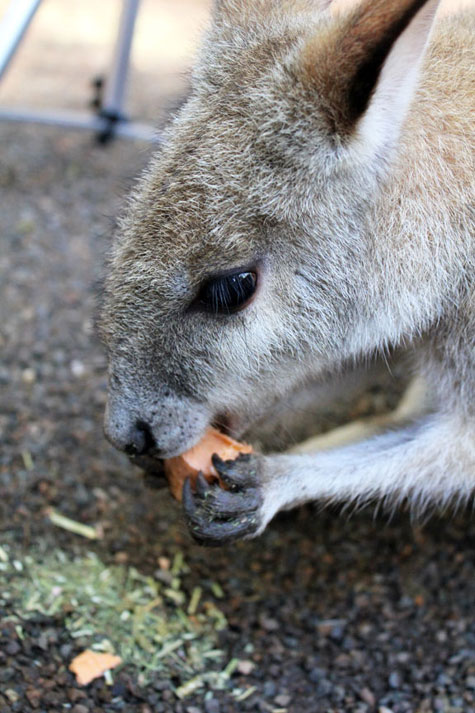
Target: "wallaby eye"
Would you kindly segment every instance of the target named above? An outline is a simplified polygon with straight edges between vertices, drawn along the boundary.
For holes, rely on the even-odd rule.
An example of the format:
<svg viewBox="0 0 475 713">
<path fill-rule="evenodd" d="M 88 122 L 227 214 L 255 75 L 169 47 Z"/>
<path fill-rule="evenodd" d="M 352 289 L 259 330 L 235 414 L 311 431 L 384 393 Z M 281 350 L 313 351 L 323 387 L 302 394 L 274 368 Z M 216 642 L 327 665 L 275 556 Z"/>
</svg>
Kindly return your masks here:
<svg viewBox="0 0 475 713">
<path fill-rule="evenodd" d="M 194 304 L 196 304 L 207 311 L 216 314 L 231 314 L 242 309 L 247 305 L 254 294 L 257 286 L 257 273 L 252 271 L 244 271 L 209 279 L 202 287 Z"/>
</svg>

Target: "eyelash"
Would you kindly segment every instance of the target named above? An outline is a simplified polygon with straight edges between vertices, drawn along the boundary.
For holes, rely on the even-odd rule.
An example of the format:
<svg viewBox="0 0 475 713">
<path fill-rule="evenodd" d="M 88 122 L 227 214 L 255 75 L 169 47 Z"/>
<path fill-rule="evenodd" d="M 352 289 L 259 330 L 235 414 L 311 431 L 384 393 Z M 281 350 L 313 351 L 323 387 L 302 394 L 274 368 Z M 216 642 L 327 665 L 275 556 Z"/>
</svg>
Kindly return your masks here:
<svg viewBox="0 0 475 713">
<path fill-rule="evenodd" d="M 216 315 L 221 314 L 229 315 L 241 310 L 247 305 L 255 293 L 257 286 L 257 273 L 254 271 L 241 271 L 232 274 L 210 279 L 202 287 L 195 302 L 199 306 L 206 311 Z"/>
</svg>

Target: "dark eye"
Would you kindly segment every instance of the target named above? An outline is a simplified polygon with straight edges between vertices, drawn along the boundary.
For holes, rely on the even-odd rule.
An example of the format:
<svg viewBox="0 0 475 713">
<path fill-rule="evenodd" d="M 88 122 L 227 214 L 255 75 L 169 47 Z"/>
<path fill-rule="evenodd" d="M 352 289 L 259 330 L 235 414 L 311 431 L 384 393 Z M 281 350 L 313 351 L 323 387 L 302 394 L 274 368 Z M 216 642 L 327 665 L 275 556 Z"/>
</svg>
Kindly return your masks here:
<svg viewBox="0 0 475 713">
<path fill-rule="evenodd" d="M 230 314 L 238 311 L 246 306 L 255 292 L 257 285 L 257 272 L 248 271 L 246 272 L 240 272 L 210 279 L 203 285 L 197 297 L 196 304 L 200 306 L 206 310 L 215 314 Z"/>
</svg>

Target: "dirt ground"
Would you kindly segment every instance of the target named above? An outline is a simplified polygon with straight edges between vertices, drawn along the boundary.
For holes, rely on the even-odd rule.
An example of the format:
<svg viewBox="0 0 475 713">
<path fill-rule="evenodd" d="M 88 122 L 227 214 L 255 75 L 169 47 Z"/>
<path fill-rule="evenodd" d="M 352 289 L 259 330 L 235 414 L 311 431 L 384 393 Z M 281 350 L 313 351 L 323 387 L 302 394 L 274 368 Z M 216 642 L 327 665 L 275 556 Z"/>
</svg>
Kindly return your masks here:
<svg viewBox="0 0 475 713">
<path fill-rule="evenodd" d="M 475 626 L 473 622 L 475 529 L 472 513 L 433 519 L 415 527 L 403 513 L 390 518 L 367 511 L 350 516 L 309 507 L 279 517 L 259 540 L 216 551 L 200 548 L 191 541 L 182 522 L 180 509 L 165 492 L 146 487 L 140 474 L 104 440 L 101 427 L 106 393 L 105 356 L 93 330 L 103 262 L 122 197 L 151 150 L 144 144 L 120 141 L 98 148 L 87 134 L 59 129 L 0 123 L 0 232 L 0 713 L 97 713 L 119 711 L 134 713 L 433 713 L 475 713 Z M 0 101 L 48 105 L 45 92 L 64 106 L 78 106 L 87 96 L 87 82 L 71 84 L 68 72 L 78 71 L 74 61 L 58 73 L 58 60 L 65 48 L 43 17 L 44 25 L 0 91 Z M 176 56 L 159 67 L 154 85 L 152 55 L 136 68 L 132 110 L 143 119 L 157 115 L 164 102 L 174 103 L 184 84 L 180 78 L 190 58 L 174 49 Z M 88 648 L 120 652 L 124 665 L 87 686 L 78 685 L 68 667 L 78 652 Z M 207 3 L 188 3 L 184 11 L 190 47 L 196 29 L 206 16 Z M 177 4 L 145 2 L 144 9 L 170 19 Z M 73 3 L 77 17 L 67 28 L 82 26 L 80 3 Z M 70 531 L 71 521 L 90 527 L 79 535 Z M 47 0 L 48 13 L 60 13 L 60 2 Z M 87 61 L 87 74 L 93 72 L 92 49 Z M 106 52 L 102 34 L 95 50 Z M 111 2 L 103 2 L 101 12 L 111 12 Z M 143 44 L 156 52 L 153 37 Z M 79 62 L 80 41 L 73 49 Z M 41 41 L 49 51 L 40 56 Z"/>
</svg>

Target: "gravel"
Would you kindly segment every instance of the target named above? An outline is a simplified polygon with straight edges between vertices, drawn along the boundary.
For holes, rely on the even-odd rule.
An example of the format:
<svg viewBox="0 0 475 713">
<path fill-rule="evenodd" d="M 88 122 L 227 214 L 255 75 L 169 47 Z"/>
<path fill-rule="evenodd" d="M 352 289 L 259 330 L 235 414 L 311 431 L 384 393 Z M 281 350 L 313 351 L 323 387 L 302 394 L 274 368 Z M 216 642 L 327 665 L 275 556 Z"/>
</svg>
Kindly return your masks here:
<svg viewBox="0 0 475 713">
<path fill-rule="evenodd" d="M 423 526 L 412 524 L 404 514 L 396 513 L 390 520 L 367 510 L 350 516 L 309 507 L 279 517 L 258 541 L 210 552 L 190 542 L 177 507 L 165 492 L 147 490 L 138 472 L 106 443 L 101 432 L 105 397 L 105 358 L 94 334 L 93 322 L 104 253 L 123 191 L 146 158 L 146 146 L 118 142 L 105 149 L 95 147 L 85 134 L 3 124 L 0 128 L 3 151 L 0 175 L 2 232 L 0 318 L 0 437 L 0 545 L 14 547 L 18 557 L 33 551 L 58 548 L 75 556 L 93 551 L 107 563 L 125 562 L 151 577 L 161 563 L 182 551 L 190 570 L 187 581 L 190 588 L 217 582 L 225 594 L 218 604 L 229 622 L 218 638 L 226 662 L 236 658 L 239 662 L 223 690 L 199 690 L 179 701 L 174 692 L 174 681 L 156 674 L 144 688 L 135 669 L 127 665 L 114 675 L 111 686 L 102 678 L 81 689 L 67 667 L 85 642 L 67 632 L 64 612 L 56 616 L 13 619 L 14 603 L 0 605 L 0 711 L 4 713 L 108 712 L 147 713 L 227 713 L 243 711 L 301 713 L 431 713 L 475 713 L 475 627 L 473 623 L 475 527 L 470 513 L 432 519 Z M 91 542 L 53 526 L 46 515 L 49 506 L 82 523 L 102 528 L 103 538 Z"/>
</svg>

